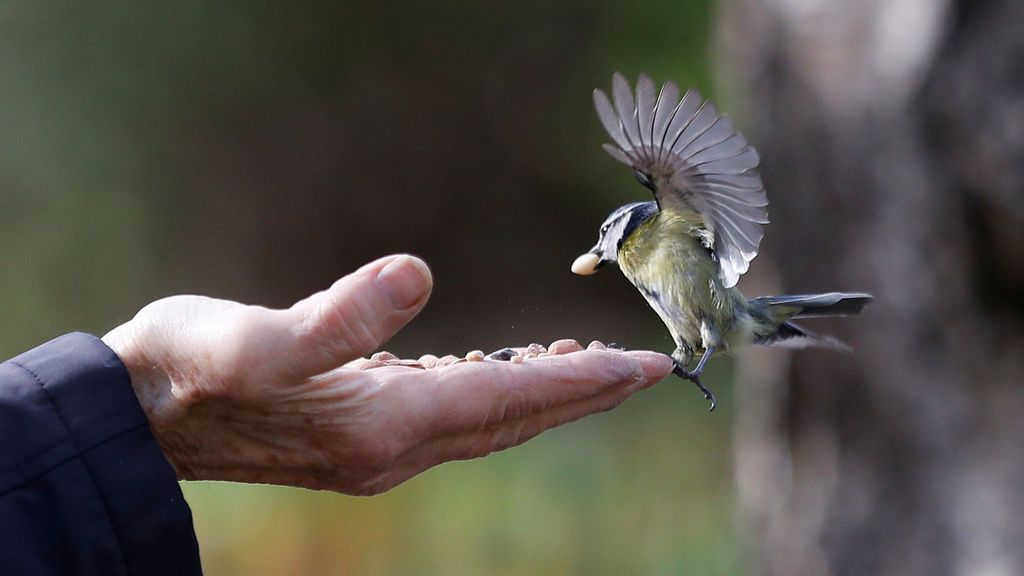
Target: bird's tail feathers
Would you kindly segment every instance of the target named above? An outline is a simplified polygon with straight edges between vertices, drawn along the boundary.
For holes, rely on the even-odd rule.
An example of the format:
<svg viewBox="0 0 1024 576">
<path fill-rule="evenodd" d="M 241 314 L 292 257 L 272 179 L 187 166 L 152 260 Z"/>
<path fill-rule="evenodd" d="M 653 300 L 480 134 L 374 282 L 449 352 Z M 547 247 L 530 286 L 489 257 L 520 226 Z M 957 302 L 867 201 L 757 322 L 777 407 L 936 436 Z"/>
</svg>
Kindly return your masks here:
<svg viewBox="0 0 1024 576">
<path fill-rule="evenodd" d="M 775 296 L 769 296 L 752 299 L 751 303 L 761 307 L 771 315 L 781 316 L 780 320 L 792 318 L 814 318 L 844 316 L 857 314 L 873 299 L 871 295 L 864 293 L 829 292 L 831 293 Z"/>
<path fill-rule="evenodd" d="M 833 337 L 827 336 L 821 336 L 792 322 L 785 322 L 779 326 L 778 330 L 755 341 L 756 344 L 783 348 L 800 349 L 812 347 L 825 348 L 846 352 L 852 352 L 852 348 L 843 342 Z"/>
</svg>

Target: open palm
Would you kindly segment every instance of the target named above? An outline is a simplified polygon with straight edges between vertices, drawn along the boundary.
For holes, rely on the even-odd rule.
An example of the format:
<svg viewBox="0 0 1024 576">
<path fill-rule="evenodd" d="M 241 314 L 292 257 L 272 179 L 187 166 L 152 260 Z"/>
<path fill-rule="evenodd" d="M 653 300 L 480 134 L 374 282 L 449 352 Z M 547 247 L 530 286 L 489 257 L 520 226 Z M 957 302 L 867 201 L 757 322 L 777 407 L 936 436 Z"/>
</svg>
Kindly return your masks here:
<svg viewBox="0 0 1024 576">
<path fill-rule="evenodd" d="M 379 493 L 432 466 L 450 460 L 477 457 L 524 442 L 547 429 L 617 405 L 633 393 L 664 378 L 673 367 L 670 358 L 650 351 L 584 350 L 574 341 L 558 341 L 543 353 L 520 362 L 490 360 L 454 362 L 372 361 L 363 360 L 422 310 L 431 290 L 430 270 L 417 258 L 403 255 L 379 259 L 287 309 L 277 310 L 197 296 L 175 296 L 154 302 L 103 338 L 125 363 L 158 442 L 181 478 L 274 483 L 360 494 Z"/>
</svg>

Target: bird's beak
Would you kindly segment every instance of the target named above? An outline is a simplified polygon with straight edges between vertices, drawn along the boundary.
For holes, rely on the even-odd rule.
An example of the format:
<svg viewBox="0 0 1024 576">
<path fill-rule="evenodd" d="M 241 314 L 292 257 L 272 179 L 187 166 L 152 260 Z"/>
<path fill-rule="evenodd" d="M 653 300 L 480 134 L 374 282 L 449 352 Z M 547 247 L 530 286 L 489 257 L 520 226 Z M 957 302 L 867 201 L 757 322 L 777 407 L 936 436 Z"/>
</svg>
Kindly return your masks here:
<svg viewBox="0 0 1024 576">
<path fill-rule="evenodd" d="M 589 275 L 594 274 L 603 262 L 598 254 L 591 252 L 587 252 L 576 258 L 572 264 L 571 269 L 572 272 L 579 275 Z"/>
</svg>

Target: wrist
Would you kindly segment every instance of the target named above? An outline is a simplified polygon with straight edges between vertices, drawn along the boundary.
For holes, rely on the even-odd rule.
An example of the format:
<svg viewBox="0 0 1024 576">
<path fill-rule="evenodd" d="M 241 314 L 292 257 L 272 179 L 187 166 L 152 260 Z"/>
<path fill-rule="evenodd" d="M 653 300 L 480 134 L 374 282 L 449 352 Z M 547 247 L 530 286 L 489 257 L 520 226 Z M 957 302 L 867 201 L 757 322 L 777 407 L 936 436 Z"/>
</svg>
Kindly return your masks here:
<svg viewBox="0 0 1024 576">
<path fill-rule="evenodd" d="M 184 479 L 190 476 L 181 456 L 183 442 L 174 431 L 192 402 L 180 394 L 175 394 L 172 376 L 147 352 L 133 320 L 114 328 L 100 339 L 118 356 L 128 373 L 131 387 L 148 421 L 150 429 L 165 457 L 174 469 L 179 479 Z"/>
</svg>

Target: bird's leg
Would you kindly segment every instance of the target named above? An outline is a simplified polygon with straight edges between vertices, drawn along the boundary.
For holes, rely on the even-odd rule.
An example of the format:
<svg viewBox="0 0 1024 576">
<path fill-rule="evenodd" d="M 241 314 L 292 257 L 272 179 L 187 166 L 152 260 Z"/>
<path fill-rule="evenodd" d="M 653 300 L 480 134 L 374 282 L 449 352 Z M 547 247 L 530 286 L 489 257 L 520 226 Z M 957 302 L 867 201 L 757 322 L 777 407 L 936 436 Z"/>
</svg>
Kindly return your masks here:
<svg viewBox="0 0 1024 576">
<path fill-rule="evenodd" d="M 675 366 L 672 372 L 682 378 L 693 382 L 701 391 L 710 403 L 709 412 L 714 411 L 716 407 L 716 401 L 712 392 L 701 383 L 700 378 L 707 362 L 715 350 L 714 346 L 710 346 L 705 349 L 704 353 L 693 371 L 686 370 L 685 365 L 680 360 L 673 358 Z"/>
<path fill-rule="evenodd" d="M 697 378 L 703 373 L 705 366 L 713 353 L 717 349 L 713 346 L 708 346 L 702 356 L 694 370 L 693 373 Z"/>
</svg>

